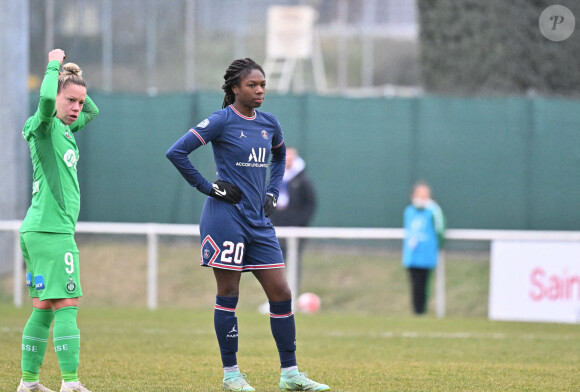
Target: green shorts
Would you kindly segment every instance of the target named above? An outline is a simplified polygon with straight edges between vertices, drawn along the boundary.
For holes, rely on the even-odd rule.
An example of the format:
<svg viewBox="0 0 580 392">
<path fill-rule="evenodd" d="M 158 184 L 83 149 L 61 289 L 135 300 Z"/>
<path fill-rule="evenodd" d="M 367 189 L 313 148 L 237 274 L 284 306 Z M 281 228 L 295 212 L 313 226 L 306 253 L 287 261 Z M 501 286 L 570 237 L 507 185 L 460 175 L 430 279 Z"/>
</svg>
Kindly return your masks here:
<svg viewBox="0 0 580 392">
<path fill-rule="evenodd" d="M 80 281 L 79 260 L 79 252 L 73 234 L 48 233 L 44 232 L 25 232 L 20 234 L 20 244 L 27 269 L 26 278 L 26 284 L 28 288 L 30 297 L 37 298 L 41 300 L 53 299 L 76 298 L 82 296 Z"/>
</svg>

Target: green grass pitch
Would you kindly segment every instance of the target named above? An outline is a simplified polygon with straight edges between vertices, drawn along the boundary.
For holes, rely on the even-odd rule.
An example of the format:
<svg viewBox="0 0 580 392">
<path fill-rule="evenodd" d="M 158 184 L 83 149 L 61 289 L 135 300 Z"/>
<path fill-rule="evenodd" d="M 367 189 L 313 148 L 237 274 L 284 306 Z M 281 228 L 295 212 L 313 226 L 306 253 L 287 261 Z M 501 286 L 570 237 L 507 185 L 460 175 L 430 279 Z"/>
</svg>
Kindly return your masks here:
<svg viewBox="0 0 580 392">
<path fill-rule="evenodd" d="M 432 317 L 354 315 L 331 312 L 323 312 L 316 315 L 297 314 L 299 367 L 313 378 L 330 385 L 333 391 L 568 391 L 580 391 L 580 330 L 577 325 L 494 322 L 479 318 L 448 318 L 440 320 Z M 222 377 L 217 344 L 213 331 L 212 309 L 166 309 L 154 311 L 131 308 L 102 308 L 89 306 L 79 309 L 79 324 L 82 334 L 82 344 L 80 374 L 83 381 L 93 392 L 140 391 L 220 391 Z M 279 374 L 277 353 L 269 328 L 269 317 L 250 310 L 238 311 L 240 336 L 239 365 L 257 391 L 276 391 Z M 20 347 L 21 331 L 29 312 L 28 308 L 19 309 L 5 303 L 0 308 L 0 391 L 15 391 L 20 377 Z M 59 385 L 59 373 L 56 358 L 50 343 L 41 373 L 42 382 L 54 389 Z"/>
<path fill-rule="evenodd" d="M 296 314 L 299 368 L 315 380 L 329 384 L 333 391 L 426 391 L 471 391 L 524 392 L 580 391 L 580 330 L 579 325 L 495 322 L 487 320 L 489 265 L 487 255 L 448 254 L 446 271 L 447 318 L 435 318 L 433 298 L 428 315 L 419 318 L 411 316 L 408 281 L 400 262 L 398 248 L 361 250 L 354 241 L 323 247 L 310 240 L 304 257 L 302 291 L 315 291 L 322 299 L 322 312 L 315 315 Z M 215 283 L 210 269 L 199 268 L 199 246 L 197 240 L 177 241 L 169 239 L 160 243 L 159 288 L 159 311 L 146 311 L 146 246 L 142 239 L 78 235 L 84 295 L 81 301 L 79 321 L 82 337 L 80 377 L 93 392 L 140 391 L 148 392 L 221 391 L 222 372 L 217 342 L 213 330 L 213 305 L 215 298 Z M 270 331 L 268 317 L 255 311 L 266 299 L 260 286 L 250 274 L 243 274 L 238 312 L 240 335 L 239 365 L 257 391 L 278 391 L 279 357 Z M 26 298 L 24 309 L 11 306 L 12 281 L 10 276 L 0 276 L 0 392 L 15 392 L 20 376 L 20 345 L 22 330 L 29 314 L 30 300 Z M 58 390 L 59 380 L 58 364 L 50 342 L 40 377 L 47 386 Z"/>
</svg>

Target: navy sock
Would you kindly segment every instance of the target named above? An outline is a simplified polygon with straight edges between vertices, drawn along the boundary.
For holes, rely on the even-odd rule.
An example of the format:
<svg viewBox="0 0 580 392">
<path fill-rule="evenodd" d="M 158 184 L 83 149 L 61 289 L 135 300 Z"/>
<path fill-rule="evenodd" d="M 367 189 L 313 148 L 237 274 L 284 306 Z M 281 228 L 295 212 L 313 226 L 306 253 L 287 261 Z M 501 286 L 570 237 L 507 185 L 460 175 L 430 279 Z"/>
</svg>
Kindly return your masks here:
<svg viewBox="0 0 580 392">
<path fill-rule="evenodd" d="M 232 297 L 216 296 L 216 303 L 214 313 L 214 326 L 220 350 L 222 361 L 224 367 L 231 367 L 237 365 L 237 359 L 236 354 L 238 350 L 238 330 L 237 319 L 235 316 L 235 310 L 238 301 L 238 297 Z"/>
<path fill-rule="evenodd" d="M 296 331 L 294 317 L 292 310 L 292 303 L 291 299 L 286 301 L 278 302 L 270 302 L 270 323 L 273 336 L 276 342 L 280 358 L 281 366 L 282 368 L 286 368 L 298 365 L 297 364 L 295 350 L 296 352 Z"/>
</svg>

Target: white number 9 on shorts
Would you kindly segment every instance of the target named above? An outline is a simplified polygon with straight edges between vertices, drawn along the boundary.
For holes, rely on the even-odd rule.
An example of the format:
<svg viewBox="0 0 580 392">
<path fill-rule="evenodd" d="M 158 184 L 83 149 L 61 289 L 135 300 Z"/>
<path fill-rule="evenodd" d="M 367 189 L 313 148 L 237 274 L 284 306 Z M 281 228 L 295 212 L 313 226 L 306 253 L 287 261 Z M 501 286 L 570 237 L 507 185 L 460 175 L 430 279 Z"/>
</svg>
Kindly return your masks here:
<svg viewBox="0 0 580 392">
<path fill-rule="evenodd" d="M 65 267 L 65 269 L 68 274 L 72 274 L 74 271 L 74 258 L 72 253 L 71 252 L 67 252 L 64 257 L 65 264 L 69 267 Z"/>
</svg>

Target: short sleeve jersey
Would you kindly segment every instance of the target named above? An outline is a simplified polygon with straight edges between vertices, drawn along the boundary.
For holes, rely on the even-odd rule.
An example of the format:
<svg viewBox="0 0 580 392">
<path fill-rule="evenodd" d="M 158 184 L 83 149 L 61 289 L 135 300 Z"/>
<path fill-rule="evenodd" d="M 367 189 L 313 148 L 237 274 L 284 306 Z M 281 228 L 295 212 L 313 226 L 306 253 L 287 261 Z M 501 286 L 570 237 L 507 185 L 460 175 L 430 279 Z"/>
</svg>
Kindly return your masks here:
<svg viewBox="0 0 580 392">
<path fill-rule="evenodd" d="M 239 187 L 244 196 L 238 206 L 244 217 L 251 225 L 260 226 L 264 224 L 263 206 L 266 193 L 266 181 L 270 157 L 271 149 L 279 147 L 283 144 L 283 135 L 281 127 L 278 121 L 272 114 L 256 110 L 254 117 L 247 117 L 238 112 L 231 105 L 214 113 L 191 130 L 199 139 L 203 146 L 211 141 L 216 166 L 218 179 L 235 184 Z"/>
<path fill-rule="evenodd" d="M 38 110 L 26 121 L 22 135 L 29 145 L 33 169 L 32 201 L 20 229 L 21 232 L 36 231 L 74 234 L 76 224 L 80 209 L 80 193 L 77 175 L 77 164 L 79 157 L 79 151 L 75 141 L 74 132 L 79 130 L 99 112 L 87 95 L 83 110 L 76 121 L 69 126 L 65 124 L 55 116 L 55 102 L 60 62 L 52 61 L 48 65 L 41 89 L 41 98 Z M 52 110 L 53 114 L 47 116 Z"/>
</svg>

